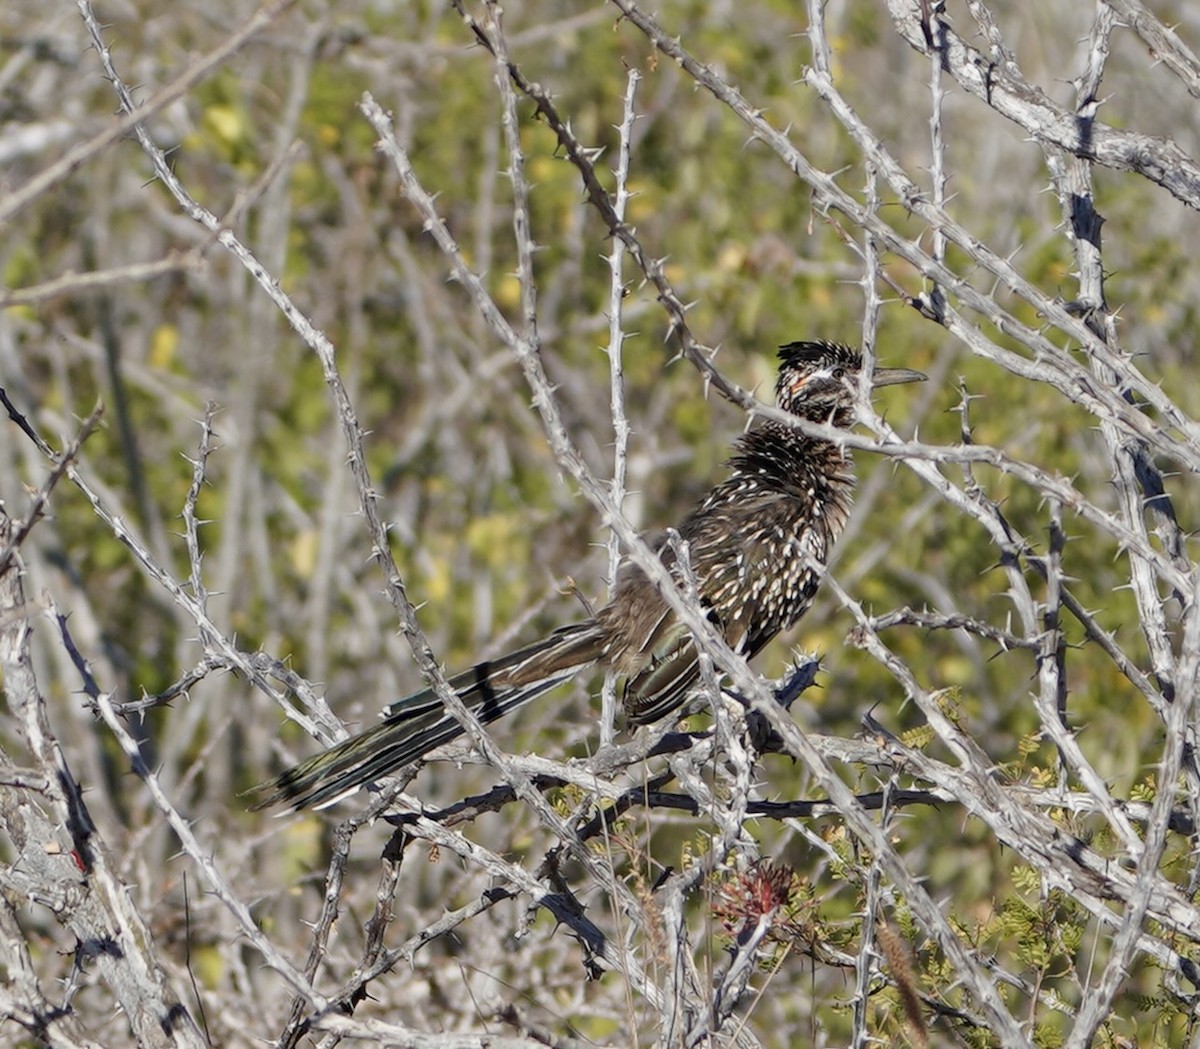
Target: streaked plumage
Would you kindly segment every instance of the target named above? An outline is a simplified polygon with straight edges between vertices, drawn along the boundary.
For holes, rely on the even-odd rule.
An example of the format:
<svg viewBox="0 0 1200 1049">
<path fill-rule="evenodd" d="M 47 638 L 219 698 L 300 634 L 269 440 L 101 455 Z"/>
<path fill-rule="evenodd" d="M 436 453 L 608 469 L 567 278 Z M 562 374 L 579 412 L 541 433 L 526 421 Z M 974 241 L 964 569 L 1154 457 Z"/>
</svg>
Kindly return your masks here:
<svg viewBox="0 0 1200 1049">
<path fill-rule="evenodd" d="M 823 562 L 846 521 L 854 484 L 851 458 L 834 444 L 779 423 L 767 422 L 738 438 L 728 477 L 714 487 L 677 528 L 688 545 L 690 568 L 703 606 L 735 651 L 752 658 L 777 634 L 793 625 L 809 607 L 820 580 L 810 564 Z M 450 685 L 483 723 L 490 723 L 597 663 L 624 677 L 623 702 L 628 721 L 636 725 L 659 720 L 678 708 L 697 682 L 699 669 L 693 641 L 658 591 L 634 564 L 626 564 L 620 571 L 612 600 L 589 620 L 560 628 L 548 637 L 497 660 L 483 663 L 450 679 Z M 329 804 L 349 791 L 395 771 L 463 733 L 460 726 L 428 688 L 391 705 L 381 723 L 293 768 L 262 788 L 266 795 L 256 808 L 284 801 L 295 807 Z M 781 347 L 776 396 L 779 407 L 797 417 L 849 428 L 862 357 L 850 348 L 826 342 L 796 342 Z M 873 386 L 918 381 L 925 376 L 905 369 L 875 369 Z M 659 544 L 659 555 L 674 572 L 676 556 L 670 544 Z"/>
</svg>

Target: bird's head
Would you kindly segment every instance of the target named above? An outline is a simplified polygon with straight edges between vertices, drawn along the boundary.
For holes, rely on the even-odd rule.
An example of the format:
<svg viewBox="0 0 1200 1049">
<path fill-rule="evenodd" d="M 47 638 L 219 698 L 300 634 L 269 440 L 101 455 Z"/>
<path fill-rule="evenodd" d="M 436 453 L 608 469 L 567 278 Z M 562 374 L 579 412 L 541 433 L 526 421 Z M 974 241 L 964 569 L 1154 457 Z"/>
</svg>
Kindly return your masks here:
<svg viewBox="0 0 1200 1049">
<path fill-rule="evenodd" d="M 817 422 L 830 422 L 834 425 L 848 427 L 853 421 L 853 407 L 858 394 L 859 377 L 862 367 L 862 356 L 858 351 L 843 345 L 822 341 L 803 341 L 785 344 L 779 349 L 780 366 L 776 389 L 777 404 L 782 409 L 794 415 Z M 872 377 L 871 388 L 926 380 L 924 373 L 908 369 L 876 367 Z"/>
</svg>

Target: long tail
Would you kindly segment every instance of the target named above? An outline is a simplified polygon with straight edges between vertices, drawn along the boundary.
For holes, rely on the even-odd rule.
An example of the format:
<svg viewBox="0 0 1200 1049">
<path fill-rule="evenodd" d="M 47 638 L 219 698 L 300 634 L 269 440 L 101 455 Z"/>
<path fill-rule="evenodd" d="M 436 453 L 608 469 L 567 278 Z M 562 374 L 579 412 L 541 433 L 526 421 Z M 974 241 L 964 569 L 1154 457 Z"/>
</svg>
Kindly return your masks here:
<svg viewBox="0 0 1200 1049">
<path fill-rule="evenodd" d="M 294 809 L 327 806 L 364 785 L 396 771 L 463 733 L 461 725 L 444 707 L 431 689 L 425 689 L 391 704 L 381 723 L 295 766 L 251 792 L 263 795 L 252 807 L 257 810 L 284 802 Z M 591 620 L 558 629 L 546 639 L 493 661 L 481 663 L 449 680 L 450 687 L 483 724 L 493 722 L 574 676 L 599 658 L 605 637 Z"/>
</svg>

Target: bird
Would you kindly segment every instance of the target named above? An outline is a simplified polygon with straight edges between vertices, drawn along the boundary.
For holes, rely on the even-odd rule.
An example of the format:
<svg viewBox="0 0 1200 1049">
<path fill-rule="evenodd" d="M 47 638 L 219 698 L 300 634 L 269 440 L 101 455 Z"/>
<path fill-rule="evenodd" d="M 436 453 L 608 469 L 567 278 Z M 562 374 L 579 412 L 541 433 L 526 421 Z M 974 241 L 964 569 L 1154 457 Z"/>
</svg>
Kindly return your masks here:
<svg viewBox="0 0 1200 1049">
<path fill-rule="evenodd" d="M 820 569 L 847 520 L 855 482 L 852 458 L 840 442 L 813 435 L 771 418 L 738 437 L 727 473 L 676 526 L 682 545 L 659 538 L 651 543 L 678 583 L 688 579 L 704 612 L 734 651 L 750 660 L 777 635 L 794 625 L 809 608 L 820 583 Z M 491 723 L 595 665 L 616 673 L 623 680 L 622 703 L 627 724 L 638 726 L 658 721 L 680 708 L 698 683 L 701 666 L 694 640 L 661 593 L 638 566 L 626 560 L 619 569 L 609 602 L 585 620 L 560 627 L 540 640 L 448 678 L 450 687 L 483 724 Z M 253 807 L 322 808 L 422 757 L 465 732 L 429 687 L 390 704 L 377 724 L 291 768 L 254 790 L 260 798 Z M 853 348 L 829 341 L 796 341 L 781 345 L 775 394 L 778 408 L 799 419 L 847 430 L 853 425 L 863 356 Z M 924 373 L 905 368 L 874 368 L 871 388 L 926 380 Z M 685 543 L 690 573 L 686 577 L 677 551 Z"/>
</svg>

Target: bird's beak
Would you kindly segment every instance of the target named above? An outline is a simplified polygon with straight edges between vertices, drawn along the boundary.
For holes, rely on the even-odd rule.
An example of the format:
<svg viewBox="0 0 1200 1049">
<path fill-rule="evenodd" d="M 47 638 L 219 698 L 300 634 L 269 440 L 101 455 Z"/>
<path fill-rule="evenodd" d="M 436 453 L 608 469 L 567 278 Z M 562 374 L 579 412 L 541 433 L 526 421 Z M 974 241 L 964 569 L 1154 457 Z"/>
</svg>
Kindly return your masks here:
<svg viewBox="0 0 1200 1049">
<path fill-rule="evenodd" d="M 873 373 L 872 380 L 872 388 L 923 381 L 926 381 L 928 377 L 923 373 L 914 370 L 901 368 L 876 368 Z"/>
</svg>

